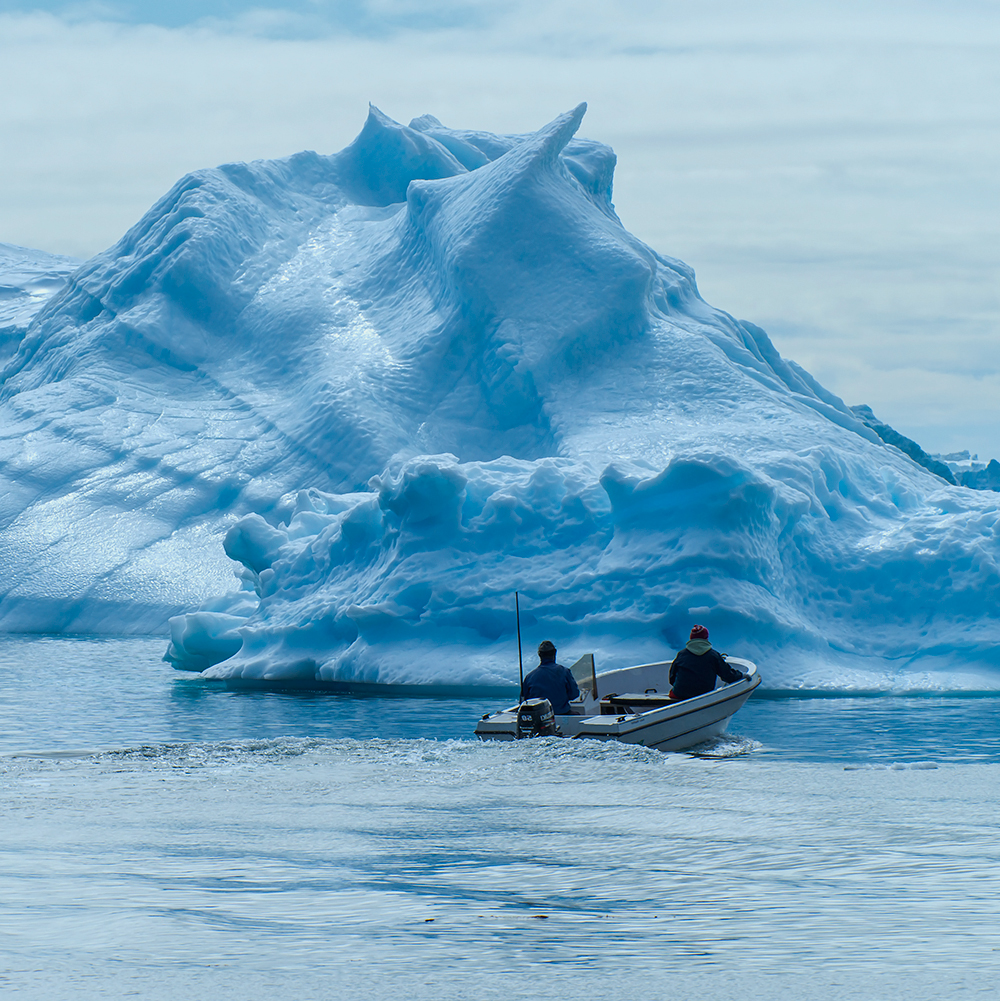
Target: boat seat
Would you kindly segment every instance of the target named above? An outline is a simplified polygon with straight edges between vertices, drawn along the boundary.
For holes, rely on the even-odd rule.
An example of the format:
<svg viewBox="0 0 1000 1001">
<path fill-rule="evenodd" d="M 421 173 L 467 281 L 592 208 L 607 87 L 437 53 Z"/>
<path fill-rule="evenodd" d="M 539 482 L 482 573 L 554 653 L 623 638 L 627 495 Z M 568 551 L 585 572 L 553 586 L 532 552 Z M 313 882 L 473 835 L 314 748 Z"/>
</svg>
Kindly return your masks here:
<svg viewBox="0 0 1000 1001">
<path fill-rule="evenodd" d="M 666 693 L 650 693 L 646 694 L 630 693 L 608 695 L 601 699 L 601 710 L 603 714 L 618 714 L 622 707 L 643 711 L 668 705 L 676 704 L 676 700 L 669 699 Z"/>
</svg>

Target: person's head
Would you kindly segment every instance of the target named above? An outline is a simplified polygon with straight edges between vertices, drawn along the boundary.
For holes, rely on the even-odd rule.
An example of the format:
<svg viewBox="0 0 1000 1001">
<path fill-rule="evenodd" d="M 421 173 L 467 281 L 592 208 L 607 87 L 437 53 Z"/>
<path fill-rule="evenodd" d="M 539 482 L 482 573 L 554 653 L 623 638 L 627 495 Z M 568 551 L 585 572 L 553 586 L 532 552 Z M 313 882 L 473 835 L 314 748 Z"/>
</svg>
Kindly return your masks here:
<svg viewBox="0 0 1000 1001">
<path fill-rule="evenodd" d="M 557 647 L 551 641 L 547 640 L 543 640 L 539 645 L 538 650 L 539 659 L 541 663 L 550 663 L 555 661 Z"/>
<path fill-rule="evenodd" d="M 692 640 L 696 639 L 709 640 L 709 633 L 707 628 L 696 623 L 692 628 L 690 634 L 690 639 Z"/>
</svg>

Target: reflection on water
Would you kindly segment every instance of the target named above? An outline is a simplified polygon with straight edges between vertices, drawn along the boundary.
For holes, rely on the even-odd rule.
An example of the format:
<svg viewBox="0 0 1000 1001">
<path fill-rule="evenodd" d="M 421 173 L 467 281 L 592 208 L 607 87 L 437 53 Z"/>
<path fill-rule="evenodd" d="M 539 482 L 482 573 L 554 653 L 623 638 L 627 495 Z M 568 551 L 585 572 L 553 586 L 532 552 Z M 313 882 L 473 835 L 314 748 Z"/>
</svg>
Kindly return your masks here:
<svg viewBox="0 0 1000 1001">
<path fill-rule="evenodd" d="M 998 765 L 943 765 L 937 768 L 845 767 L 745 755 L 720 762 L 620 745 L 547 739 L 504 745 L 459 741 L 280 739 L 149 745 L 76 759 L 0 758 L 0 792 L 4 805 L 3 917 L 17 933 L 0 939 L 0 965 L 15 988 L 39 987 L 37 997 L 125 996 L 131 989 L 157 1001 L 180 996 L 372 998 L 556 997 L 582 978 L 600 998 L 715 997 L 717 991 L 757 997 L 956 997 L 956 977 L 979 990 L 990 986 L 1000 883 L 992 790 L 1000 774 Z"/>
<path fill-rule="evenodd" d="M 816 761 L 870 762 L 915 761 L 927 758 L 956 762 L 1000 762 L 1000 728 L 997 724 L 1000 697 L 993 695 L 974 697 L 906 697 L 814 699 L 791 698 L 775 699 L 752 699 L 734 719 L 730 729 L 752 736 L 763 744 L 763 753 L 785 759 Z"/>
</svg>

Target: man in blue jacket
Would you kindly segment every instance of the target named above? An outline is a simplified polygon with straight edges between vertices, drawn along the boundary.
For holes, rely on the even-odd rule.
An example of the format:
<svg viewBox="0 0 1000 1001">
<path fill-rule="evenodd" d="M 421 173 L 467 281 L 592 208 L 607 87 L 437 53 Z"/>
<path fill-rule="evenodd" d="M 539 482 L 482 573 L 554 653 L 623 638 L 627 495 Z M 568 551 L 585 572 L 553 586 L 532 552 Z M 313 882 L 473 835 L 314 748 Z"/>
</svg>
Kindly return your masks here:
<svg viewBox="0 0 1000 1001">
<path fill-rule="evenodd" d="M 524 678 L 521 693 L 522 701 L 533 698 L 544 698 L 549 700 L 555 715 L 571 715 L 569 701 L 579 696 L 579 687 L 571 672 L 565 667 L 555 662 L 556 654 L 556 647 L 550 640 L 544 640 L 538 647 L 540 664 Z"/>
<path fill-rule="evenodd" d="M 697 624 L 692 628 L 687 646 L 677 654 L 669 669 L 669 680 L 672 686 L 667 698 L 676 701 L 684 700 L 714 690 L 717 676 L 729 684 L 744 677 L 743 673 L 727 664 L 723 656 L 711 647 L 707 628 Z"/>
</svg>

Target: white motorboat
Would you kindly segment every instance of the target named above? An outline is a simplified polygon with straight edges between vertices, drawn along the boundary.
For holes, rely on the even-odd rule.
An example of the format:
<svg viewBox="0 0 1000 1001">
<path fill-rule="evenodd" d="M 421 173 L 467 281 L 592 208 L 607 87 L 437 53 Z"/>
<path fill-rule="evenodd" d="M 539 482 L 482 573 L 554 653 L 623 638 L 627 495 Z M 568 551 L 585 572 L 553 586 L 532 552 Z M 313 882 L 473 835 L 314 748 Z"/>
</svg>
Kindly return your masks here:
<svg viewBox="0 0 1000 1001">
<path fill-rule="evenodd" d="M 581 697 L 571 703 L 572 714 L 555 716 L 555 722 L 562 737 L 620 741 L 668 751 L 687 749 L 724 733 L 730 720 L 761 682 L 756 665 L 747 660 L 733 657 L 726 658 L 729 664 L 744 672 L 744 677 L 736 682 L 721 685 L 710 692 L 682 701 L 668 700 L 670 660 L 596 674 L 593 655 L 587 653 L 571 669 L 581 689 Z M 474 732 L 483 740 L 515 740 L 518 736 L 518 704 L 499 712 L 483 715 Z"/>
</svg>

